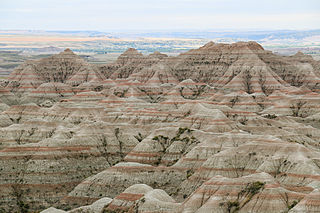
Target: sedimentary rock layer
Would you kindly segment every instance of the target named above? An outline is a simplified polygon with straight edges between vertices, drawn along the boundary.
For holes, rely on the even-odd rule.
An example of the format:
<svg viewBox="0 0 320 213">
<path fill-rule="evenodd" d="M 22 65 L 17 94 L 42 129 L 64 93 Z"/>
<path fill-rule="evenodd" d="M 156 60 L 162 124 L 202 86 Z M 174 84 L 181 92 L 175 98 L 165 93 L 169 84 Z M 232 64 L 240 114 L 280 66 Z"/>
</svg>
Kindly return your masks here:
<svg viewBox="0 0 320 213">
<path fill-rule="evenodd" d="M 232 44 L 218 44 L 211 42 L 204 46 L 173 57 L 156 52 L 146 56 L 131 48 L 126 51 L 113 63 L 102 65 L 91 65 L 68 49 L 57 55 L 34 61 L 27 61 L 12 72 L 7 81 L 1 82 L 0 95 L 0 212 L 26 212 L 30 211 L 59 212 L 211 212 L 282 212 L 319 212 L 320 166 L 320 125 L 319 62 L 301 53 L 291 56 L 280 56 L 266 50 L 255 42 L 240 42 Z"/>
</svg>

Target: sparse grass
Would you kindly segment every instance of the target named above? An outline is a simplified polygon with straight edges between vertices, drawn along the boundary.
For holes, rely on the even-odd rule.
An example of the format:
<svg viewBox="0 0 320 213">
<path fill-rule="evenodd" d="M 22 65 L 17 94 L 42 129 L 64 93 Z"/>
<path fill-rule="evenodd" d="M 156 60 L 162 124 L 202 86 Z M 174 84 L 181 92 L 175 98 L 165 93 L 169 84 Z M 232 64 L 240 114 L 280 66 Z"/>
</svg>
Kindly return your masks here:
<svg viewBox="0 0 320 213">
<path fill-rule="evenodd" d="M 262 117 L 269 119 L 274 119 L 278 117 L 274 114 L 268 114 Z"/>
<path fill-rule="evenodd" d="M 239 202 L 237 201 L 228 201 L 227 204 L 227 209 L 228 213 L 231 213 L 236 212 L 240 209 L 239 205 L 240 206 Z"/>
<path fill-rule="evenodd" d="M 190 169 L 188 170 L 187 171 L 187 176 L 186 174 L 187 179 L 193 175 L 194 173 L 194 171 Z"/>
<path fill-rule="evenodd" d="M 230 213 L 235 213 L 242 209 L 247 203 L 251 201 L 254 195 L 255 195 L 264 189 L 265 183 L 259 182 L 261 181 L 255 181 L 257 182 L 248 183 L 245 188 L 242 189 L 238 194 L 236 199 L 234 200 L 230 200 L 226 202 L 223 202 L 219 203 L 220 208 L 221 207 L 225 207 L 227 212 Z"/>
</svg>

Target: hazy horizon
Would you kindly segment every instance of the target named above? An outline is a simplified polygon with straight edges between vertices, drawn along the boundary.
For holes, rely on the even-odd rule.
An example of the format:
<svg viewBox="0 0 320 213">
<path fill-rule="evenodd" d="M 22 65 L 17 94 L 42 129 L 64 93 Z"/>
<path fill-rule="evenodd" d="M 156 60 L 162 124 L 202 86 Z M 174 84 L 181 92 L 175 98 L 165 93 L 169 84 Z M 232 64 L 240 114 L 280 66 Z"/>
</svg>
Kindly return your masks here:
<svg viewBox="0 0 320 213">
<path fill-rule="evenodd" d="M 98 0 L 87 1 L 83 0 L 50 0 L 46 1 L 36 0 L 2 0 L 0 3 L 0 30 L 34 30 L 57 31 L 99 31 L 103 32 L 118 31 L 120 32 L 127 31 L 242 31 L 287 30 L 305 30 L 320 29 L 320 2 L 316 0 L 309 0 L 301 1 L 295 0 L 291 1 L 287 0 L 278 1 L 274 0 L 266 1 L 261 1 L 245 0 L 240 2 L 233 0 L 163 0 L 155 1 L 139 0 L 135 1 L 123 0 L 110 0 L 106 1 Z"/>
</svg>

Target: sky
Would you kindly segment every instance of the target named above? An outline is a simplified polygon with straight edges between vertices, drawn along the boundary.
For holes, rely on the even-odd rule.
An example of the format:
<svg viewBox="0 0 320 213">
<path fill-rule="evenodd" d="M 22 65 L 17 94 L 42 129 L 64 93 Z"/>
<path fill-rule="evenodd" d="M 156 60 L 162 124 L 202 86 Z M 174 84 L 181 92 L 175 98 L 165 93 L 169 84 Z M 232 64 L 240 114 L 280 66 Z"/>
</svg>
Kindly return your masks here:
<svg viewBox="0 0 320 213">
<path fill-rule="evenodd" d="M 320 29 L 320 0 L 0 0 L 0 30 L 91 30 L 108 32 L 109 31 L 140 31 L 163 30 L 179 31 L 180 30 L 205 30 L 209 31 L 232 30 L 297 30 Z"/>
</svg>

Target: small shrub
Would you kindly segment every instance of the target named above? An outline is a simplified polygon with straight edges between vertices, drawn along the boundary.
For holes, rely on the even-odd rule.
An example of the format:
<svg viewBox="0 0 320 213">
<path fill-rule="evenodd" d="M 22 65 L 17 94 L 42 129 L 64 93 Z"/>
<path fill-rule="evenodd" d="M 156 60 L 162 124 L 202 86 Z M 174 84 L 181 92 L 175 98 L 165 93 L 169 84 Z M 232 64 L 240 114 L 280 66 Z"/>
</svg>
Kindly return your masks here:
<svg viewBox="0 0 320 213">
<path fill-rule="evenodd" d="M 288 210 L 292 209 L 292 208 L 298 204 L 298 201 L 294 200 L 291 205 L 288 206 Z"/>
<path fill-rule="evenodd" d="M 238 201 L 228 201 L 227 204 L 227 210 L 229 213 L 238 211 L 240 209 L 240 205 Z"/>
<path fill-rule="evenodd" d="M 187 179 L 193 175 L 194 171 L 193 172 L 190 168 L 188 171 L 187 169 Z"/>
<path fill-rule="evenodd" d="M 168 137 L 160 135 L 154 137 L 151 139 L 159 142 L 162 140 L 166 141 L 166 140 L 170 139 Z"/>
<path fill-rule="evenodd" d="M 274 114 L 270 115 L 271 114 L 266 114 L 268 115 L 262 116 L 268 119 L 274 119 L 278 117 Z"/>
<path fill-rule="evenodd" d="M 253 195 L 257 194 L 259 191 L 259 190 L 264 188 L 265 183 L 263 183 L 259 181 L 251 183 L 247 189 L 247 192 Z"/>
</svg>

